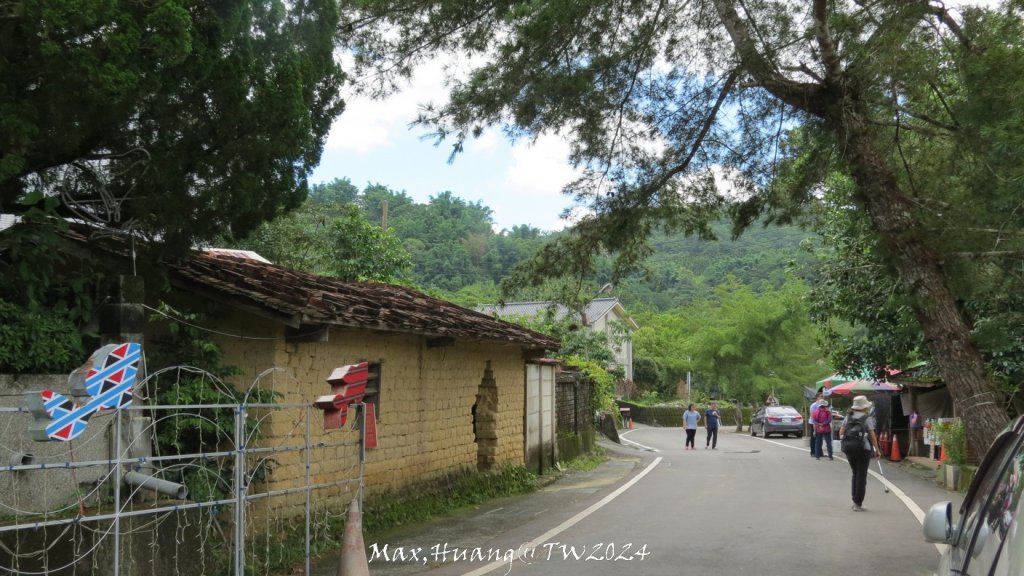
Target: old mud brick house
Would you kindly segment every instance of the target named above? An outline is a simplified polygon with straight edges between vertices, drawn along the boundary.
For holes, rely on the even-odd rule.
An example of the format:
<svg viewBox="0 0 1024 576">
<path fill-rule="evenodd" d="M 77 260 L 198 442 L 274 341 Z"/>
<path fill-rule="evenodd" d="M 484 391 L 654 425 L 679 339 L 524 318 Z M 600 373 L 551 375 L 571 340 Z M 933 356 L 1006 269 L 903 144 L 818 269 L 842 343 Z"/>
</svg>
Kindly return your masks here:
<svg viewBox="0 0 1024 576">
<path fill-rule="evenodd" d="M 288 269 L 245 253 L 213 250 L 195 254 L 188 261 L 168 266 L 172 301 L 204 299 L 220 305 L 212 337 L 224 351 L 224 363 L 243 369 L 235 384 L 243 388 L 268 369 L 279 368 L 292 375 L 280 403 L 309 403 L 330 390 L 325 380 L 336 367 L 368 360 L 376 379 L 368 390 L 367 400 L 376 402 L 378 448 L 367 453 L 364 478 L 367 496 L 392 492 L 468 471 L 485 470 L 506 463 L 523 465 L 527 455 L 527 393 L 529 374 L 553 374 L 551 363 L 541 361 L 546 351 L 557 349 L 560 343 L 542 334 L 458 306 L 405 287 L 373 283 L 347 282 Z M 294 488 L 306 481 L 302 454 L 291 452 L 275 456 L 276 464 L 263 488 L 270 491 Z M 352 449 L 340 449 L 334 457 L 319 466 L 313 484 L 353 472 L 357 456 Z M 275 416 L 262 426 L 263 443 L 272 445 L 296 434 L 296 418 Z M 293 502 L 280 502 L 273 507 L 301 511 L 302 494 L 296 494 Z M 313 443 L 328 439 L 332 433 L 314 429 Z M 90 244 L 88 237 L 72 232 L 75 243 Z M 128 253 L 109 244 L 103 250 Z M 351 494 L 342 493 L 335 496 L 346 503 Z"/>
</svg>

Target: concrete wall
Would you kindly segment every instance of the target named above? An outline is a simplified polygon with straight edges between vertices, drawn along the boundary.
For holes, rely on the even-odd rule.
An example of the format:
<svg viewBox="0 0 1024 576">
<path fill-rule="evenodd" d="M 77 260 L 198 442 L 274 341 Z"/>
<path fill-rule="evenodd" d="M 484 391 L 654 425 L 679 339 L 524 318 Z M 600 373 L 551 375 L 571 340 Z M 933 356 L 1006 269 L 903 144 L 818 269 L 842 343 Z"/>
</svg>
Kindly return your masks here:
<svg viewBox="0 0 1024 576">
<path fill-rule="evenodd" d="M 633 380 L 633 353 L 631 340 L 626 340 L 611 349 L 616 363 L 623 368 L 625 380 Z M 623 322 L 624 318 L 614 308 L 606 314 L 592 323 L 592 331 L 603 333 L 610 343 L 615 335 L 612 325 L 613 322 Z"/>
<path fill-rule="evenodd" d="M 71 442 L 35 442 L 27 433 L 34 416 L 27 412 L 0 412 L 0 513 L 28 521 L 33 513 L 51 512 L 69 506 L 77 510 L 79 493 L 88 504 L 100 496 L 96 485 L 109 473 L 109 467 L 105 465 L 72 469 L 62 467 L 65 462 L 109 460 L 113 414 L 99 414 L 92 418 L 83 434 Z M 23 407 L 23 393 L 50 389 L 68 396 L 67 375 L 0 375 L 0 405 L 7 407 Z M 53 465 L 54 469 L 13 471 L 9 468 L 15 455 L 21 453 L 34 455 L 32 463 Z"/>
<path fill-rule="evenodd" d="M 331 391 L 325 380 L 336 367 L 361 361 L 381 362 L 381 386 L 377 428 L 378 448 L 366 451 L 365 488 L 368 495 L 388 493 L 455 473 L 476 470 L 478 447 L 474 439 L 471 410 L 489 360 L 498 389 L 498 463 L 523 464 L 524 361 L 520 347 L 462 341 L 443 347 L 429 347 L 425 338 L 414 335 L 331 329 L 327 342 L 285 343 L 281 327 L 250 315 L 239 314 L 229 317 L 218 331 L 239 335 L 282 336 L 275 340 L 249 340 L 227 337 L 216 337 L 224 353 L 224 364 L 242 367 L 244 375 L 235 379 L 236 386 L 247 387 L 258 374 L 274 367 L 285 368 L 290 376 L 276 375 L 261 384 L 283 393 L 280 403 L 308 403 Z M 341 447 L 312 465 L 313 482 L 327 482 L 358 473 L 358 457 L 354 447 Z M 276 465 L 265 488 L 275 490 L 302 486 L 305 480 L 304 456 L 298 452 L 275 455 Z M 260 441 L 265 445 L 293 443 L 297 433 L 302 433 L 294 413 L 276 412 Z M 340 443 L 357 440 L 354 431 L 323 431 L 321 414 L 314 414 L 312 442 Z M 304 504 L 303 494 L 288 498 L 275 498 L 274 506 L 290 508 L 285 514 L 298 513 Z M 351 490 L 341 489 L 327 495 L 342 504 L 352 497 Z"/>
</svg>

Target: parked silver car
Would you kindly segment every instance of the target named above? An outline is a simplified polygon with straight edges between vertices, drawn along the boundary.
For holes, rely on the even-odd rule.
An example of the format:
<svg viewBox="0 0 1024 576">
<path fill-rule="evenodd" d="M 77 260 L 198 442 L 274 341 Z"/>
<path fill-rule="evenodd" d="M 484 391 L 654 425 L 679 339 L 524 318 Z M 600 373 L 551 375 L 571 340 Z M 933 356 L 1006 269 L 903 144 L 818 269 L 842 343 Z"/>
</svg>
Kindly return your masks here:
<svg viewBox="0 0 1024 576">
<path fill-rule="evenodd" d="M 804 424 L 804 418 L 793 406 L 767 406 L 759 409 L 752 418 L 750 428 L 750 434 L 757 437 L 758 431 L 766 438 L 771 434 L 780 434 L 784 436 L 792 434 L 799 438 L 803 436 Z"/>
<path fill-rule="evenodd" d="M 925 517 L 923 527 L 925 539 L 930 542 L 949 544 L 940 561 L 937 574 L 941 576 L 962 575 L 987 575 L 1004 576 L 1024 574 L 1024 501 L 1021 497 L 1024 486 L 1024 415 L 999 435 L 986 454 L 969 488 L 958 513 L 958 522 L 954 523 L 951 501 L 934 504 Z"/>
</svg>

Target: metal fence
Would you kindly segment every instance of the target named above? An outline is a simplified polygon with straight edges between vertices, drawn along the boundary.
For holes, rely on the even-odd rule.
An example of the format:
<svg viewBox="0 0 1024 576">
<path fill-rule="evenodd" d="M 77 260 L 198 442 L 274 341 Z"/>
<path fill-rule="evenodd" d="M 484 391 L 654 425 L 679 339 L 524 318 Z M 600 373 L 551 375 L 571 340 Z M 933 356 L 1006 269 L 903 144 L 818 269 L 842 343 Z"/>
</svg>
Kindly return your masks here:
<svg viewBox="0 0 1024 576">
<path fill-rule="evenodd" d="M 324 432 L 322 411 L 296 397 L 298 385 L 286 372 L 274 369 L 263 372 L 246 392 L 238 393 L 210 374 L 186 366 L 157 371 L 138 384 L 134 404 L 90 418 L 86 435 L 69 442 L 24 442 L 34 416 L 8 397 L 8 406 L 0 407 L 0 427 L 5 465 L 0 472 L 0 574 L 149 575 L 264 574 L 302 567 L 306 575 L 318 548 L 335 545 L 328 537 L 342 524 L 347 503 L 362 494 L 364 418 L 352 418 L 346 429 Z M 189 390 L 190 403 L 165 402 L 176 397 L 176 390 Z M 362 405 L 356 405 L 353 416 L 362 413 Z"/>
</svg>

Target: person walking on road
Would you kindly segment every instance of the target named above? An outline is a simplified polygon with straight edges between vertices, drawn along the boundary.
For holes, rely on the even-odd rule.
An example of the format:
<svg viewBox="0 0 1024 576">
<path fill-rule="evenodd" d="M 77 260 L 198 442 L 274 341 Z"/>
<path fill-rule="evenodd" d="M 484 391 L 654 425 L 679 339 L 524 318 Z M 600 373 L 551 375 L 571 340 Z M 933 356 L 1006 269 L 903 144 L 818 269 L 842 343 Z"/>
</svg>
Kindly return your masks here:
<svg viewBox="0 0 1024 576">
<path fill-rule="evenodd" d="M 682 414 L 686 436 L 685 449 L 695 450 L 695 436 L 701 416 L 699 412 L 695 408 L 695 404 L 689 404 L 688 409 Z"/>
<path fill-rule="evenodd" d="M 875 419 L 867 413 L 873 404 L 863 395 L 854 397 L 851 409 L 841 424 L 840 433 L 842 449 L 846 456 L 852 471 L 851 492 L 853 505 L 851 510 L 858 512 L 865 510 L 863 503 L 865 495 L 868 470 L 872 457 L 880 457 L 881 453 L 878 447 L 878 441 L 875 432 Z"/>
<path fill-rule="evenodd" d="M 811 457 L 817 457 L 817 453 L 815 447 L 815 433 L 813 427 L 813 423 L 814 415 L 820 405 L 825 403 L 822 391 L 818 391 L 815 396 L 815 399 L 810 406 L 808 412 L 807 421 L 811 428 L 809 431 L 808 437 L 811 439 L 810 444 L 810 453 Z"/>
<path fill-rule="evenodd" d="M 827 403 L 822 402 L 813 413 L 813 420 L 814 434 L 812 447 L 818 460 L 824 455 L 823 444 L 827 447 L 829 461 L 833 460 L 832 431 L 832 413 Z"/>
<path fill-rule="evenodd" d="M 709 407 L 705 412 L 704 416 L 705 424 L 707 431 L 707 437 L 705 449 L 711 448 L 716 450 L 717 444 L 717 439 L 720 420 L 720 412 L 718 411 L 716 401 L 711 401 Z"/>
</svg>

